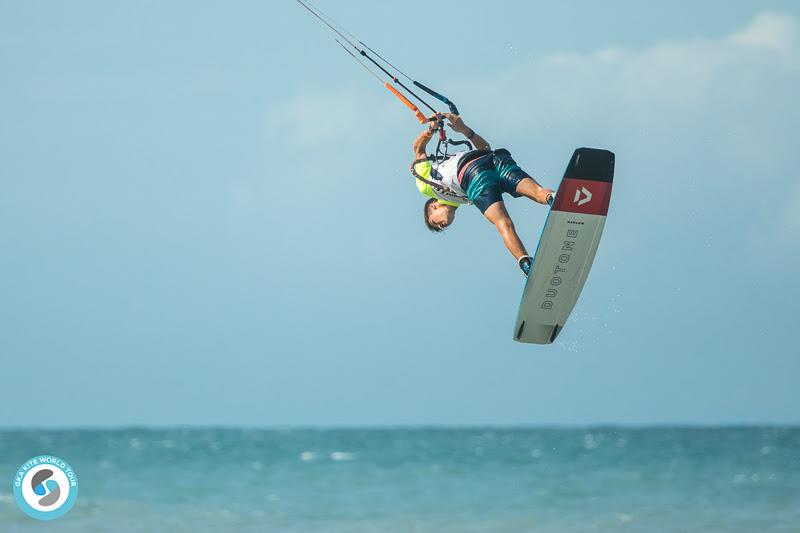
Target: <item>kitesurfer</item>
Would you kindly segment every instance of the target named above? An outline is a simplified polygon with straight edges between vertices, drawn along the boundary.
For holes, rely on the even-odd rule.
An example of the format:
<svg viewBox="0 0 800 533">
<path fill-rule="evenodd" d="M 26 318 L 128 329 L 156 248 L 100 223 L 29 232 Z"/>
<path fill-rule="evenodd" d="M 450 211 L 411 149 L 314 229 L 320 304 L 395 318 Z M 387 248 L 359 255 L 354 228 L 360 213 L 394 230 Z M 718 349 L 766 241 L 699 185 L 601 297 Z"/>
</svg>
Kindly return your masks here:
<svg viewBox="0 0 800 533">
<path fill-rule="evenodd" d="M 424 218 L 426 226 L 432 231 L 439 232 L 453 223 L 458 205 L 472 203 L 496 227 L 506 247 L 516 260 L 524 275 L 528 276 L 532 261 L 518 235 L 503 202 L 502 193 L 507 193 L 514 197 L 523 196 L 543 205 L 552 204 L 554 191 L 541 186 L 529 175 L 520 168 L 506 149 L 492 150 L 488 142 L 465 124 L 459 116 L 451 113 L 432 117 L 428 127 L 414 141 L 413 148 L 416 159 L 411 166 L 419 191 L 429 197 L 424 206 Z M 449 155 L 443 159 L 426 156 L 426 147 L 438 128 L 438 123 L 442 117 L 448 118 L 450 129 L 465 136 L 473 145 L 475 149 Z"/>
</svg>

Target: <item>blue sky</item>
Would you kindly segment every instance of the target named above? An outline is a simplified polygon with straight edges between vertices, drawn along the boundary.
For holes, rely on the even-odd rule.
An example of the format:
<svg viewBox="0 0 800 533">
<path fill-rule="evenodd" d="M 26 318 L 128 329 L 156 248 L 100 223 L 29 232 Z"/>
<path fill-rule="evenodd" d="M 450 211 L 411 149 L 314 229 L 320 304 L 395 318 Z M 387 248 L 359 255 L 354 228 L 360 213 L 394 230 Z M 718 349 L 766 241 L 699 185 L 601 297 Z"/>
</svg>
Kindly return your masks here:
<svg viewBox="0 0 800 533">
<path fill-rule="evenodd" d="M 475 209 L 462 208 L 452 229 L 432 236 L 421 223 L 422 202 L 410 178 L 411 141 L 420 129 L 411 114 L 338 48 L 327 31 L 294 2 L 136 2 L 0 2 L 0 103 L 0 248 L 0 385 L 7 396 L 1 426 L 172 424 L 259 425 L 800 423 L 800 350 L 795 336 L 800 293 L 800 197 L 797 88 L 800 81 L 800 11 L 793 2 L 603 2 L 408 2 L 388 18 L 365 2 L 319 2 L 320 7 L 397 64 L 456 100 L 466 122 L 496 146 L 508 147 L 525 168 L 555 189 L 574 147 L 610 148 L 618 154 L 614 194 L 603 241 L 582 298 L 557 344 L 544 347 L 516 344 L 510 339 L 523 280 L 492 228 Z M 524 241 L 534 249 L 546 211 L 518 199 L 507 203 Z"/>
</svg>

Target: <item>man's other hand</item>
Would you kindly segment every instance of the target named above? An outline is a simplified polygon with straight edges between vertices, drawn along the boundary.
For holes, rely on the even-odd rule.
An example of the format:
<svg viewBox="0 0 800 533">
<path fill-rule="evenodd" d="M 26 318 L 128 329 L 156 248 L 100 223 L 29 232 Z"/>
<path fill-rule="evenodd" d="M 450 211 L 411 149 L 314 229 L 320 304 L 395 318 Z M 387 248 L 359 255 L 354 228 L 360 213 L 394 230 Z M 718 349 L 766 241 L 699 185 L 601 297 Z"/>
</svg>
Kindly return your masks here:
<svg viewBox="0 0 800 533">
<path fill-rule="evenodd" d="M 449 123 L 448 126 L 454 131 L 458 133 L 466 133 L 469 129 L 464 123 L 460 116 L 450 113 L 444 113 L 444 116 L 448 119 Z"/>
</svg>

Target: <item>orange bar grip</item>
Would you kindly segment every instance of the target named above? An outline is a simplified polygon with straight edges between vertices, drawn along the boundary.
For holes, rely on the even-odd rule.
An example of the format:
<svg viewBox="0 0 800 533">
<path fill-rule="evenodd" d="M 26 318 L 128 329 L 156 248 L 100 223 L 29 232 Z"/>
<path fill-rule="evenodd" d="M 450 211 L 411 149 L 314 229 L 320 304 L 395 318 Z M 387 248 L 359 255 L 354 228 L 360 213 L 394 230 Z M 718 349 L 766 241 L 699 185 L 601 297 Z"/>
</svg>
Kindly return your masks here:
<svg viewBox="0 0 800 533">
<path fill-rule="evenodd" d="M 415 113 L 417 119 L 423 124 L 427 123 L 429 121 L 420 110 L 402 94 L 387 82 L 383 85 L 390 91 L 399 99 L 410 109 Z"/>
</svg>

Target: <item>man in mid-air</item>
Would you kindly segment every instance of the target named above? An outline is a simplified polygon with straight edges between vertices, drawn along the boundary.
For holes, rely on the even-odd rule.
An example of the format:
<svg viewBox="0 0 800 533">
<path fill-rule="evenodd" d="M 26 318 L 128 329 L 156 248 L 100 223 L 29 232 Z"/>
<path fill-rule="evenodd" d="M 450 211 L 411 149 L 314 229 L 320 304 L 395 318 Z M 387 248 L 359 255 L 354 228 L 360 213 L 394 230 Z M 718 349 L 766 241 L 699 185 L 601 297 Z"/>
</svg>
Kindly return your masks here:
<svg viewBox="0 0 800 533">
<path fill-rule="evenodd" d="M 514 197 L 524 196 L 540 204 L 552 204 L 554 192 L 541 186 L 518 166 L 507 149 L 492 150 L 488 142 L 465 124 L 457 114 L 445 113 L 451 129 L 462 134 L 473 143 L 475 149 L 453 154 L 442 160 L 426 156 L 426 146 L 436 131 L 437 120 L 432 120 L 429 127 L 415 139 L 413 146 L 416 159 L 412 166 L 412 172 L 416 178 L 417 186 L 421 193 L 430 197 L 424 205 L 424 217 L 426 225 L 431 231 L 438 232 L 452 224 L 458 205 L 473 203 L 497 229 L 506 247 L 514 257 L 526 277 L 530 271 L 532 261 L 515 230 L 514 225 L 504 205 L 501 193 L 507 193 Z"/>
</svg>

